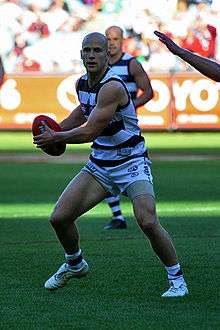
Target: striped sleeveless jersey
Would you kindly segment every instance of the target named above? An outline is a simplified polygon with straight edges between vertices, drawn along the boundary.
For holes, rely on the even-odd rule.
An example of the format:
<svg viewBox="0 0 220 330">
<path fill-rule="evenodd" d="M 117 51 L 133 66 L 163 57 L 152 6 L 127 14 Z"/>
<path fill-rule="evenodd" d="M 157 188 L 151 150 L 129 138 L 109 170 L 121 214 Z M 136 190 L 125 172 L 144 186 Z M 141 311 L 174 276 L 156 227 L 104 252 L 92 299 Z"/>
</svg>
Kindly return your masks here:
<svg viewBox="0 0 220 330">
<path fill-rule="evenodd" d="M 135 57 L 133 57 L 127 53 L 123 53 L 122 57 L 115 63 L 114 64 L 110 64 L 110 66 L 116 75 L 117 75 L 124 81 L 129 92 L 133 101 L 135 99 L 137 98 L 137 87 L 134 78 L 131 74 L 129 70 L 129 62 Z"/>
<path fill-rule="evenodd" d="M 108 68 L 100 81 L 91 88 L 89 88 L 87 74 L 84 75 L 79 79 L 77 87 L 77 92 L 82 111 L 84 115 L 87 119 L 96 105 L 99 91 L 104 84 L 112 80 L 120 81 L 123 85 L 128 95 L 128 103 L 122 107 L 118 107 L 113 117 L 106 128 L 103 131 L 94 141 L 92 145 L 92 152 L 90 156 L 90 159 L 99 166 L 104 166 L 109 167 L 119 165 L 130 159 L 142 156 L 146 156 L 146 152 L 144 139 L 141 134 L 134 106 L 125 85 L 121 79 L 114 73 L 112 69 Z"/>
</svg>

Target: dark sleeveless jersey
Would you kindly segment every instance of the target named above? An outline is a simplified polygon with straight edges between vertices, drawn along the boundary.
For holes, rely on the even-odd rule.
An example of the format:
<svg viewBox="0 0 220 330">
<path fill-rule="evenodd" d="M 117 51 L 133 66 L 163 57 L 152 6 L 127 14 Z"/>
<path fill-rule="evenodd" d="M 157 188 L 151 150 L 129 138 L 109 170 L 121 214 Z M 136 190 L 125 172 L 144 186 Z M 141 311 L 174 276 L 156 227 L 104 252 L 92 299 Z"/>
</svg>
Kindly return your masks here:
<svg viewBox="0 0 220 330">
<path fill-rule="evenodd" d="M 122 84 L 126 91 L 128 96 L 128 102 L 124 106 L 118 107 L 113 117 L 106 128 L 103 131 L 94 141 L 92 145 L 92 152 L 89 158 L 99 166 L 116 166 L 130 159 L 138 157 L 146 154 L 144 139 L 141 134 L 134 106 L 123 80 L 114 73 L 112 69 L 108 68 L 100 81 L 91 88 L 89 88 L 87 74 L 83 75 L 79 80 L 77 87 L 77 92 L 82 111 L 84 115 L 87 119 L 96 105 L 99 91 L 105 83 L 114 80 L 118 81 Z"/>
<path fill-rule="evenodd" d="M 116 63 L 112 64 L 110 64 L 110 66 L 115 73 L 117 75 L 124 81 L 129 92 L 133 101 L 135 99 L 137 98 L 137 86 L 135 82 L 134 78 L 131 74 L 129 70 L 129 65 L 130 61 L 135 57 L 133 57 L 127 53 L 123 53 L 122 57 Z"/>
</svg>

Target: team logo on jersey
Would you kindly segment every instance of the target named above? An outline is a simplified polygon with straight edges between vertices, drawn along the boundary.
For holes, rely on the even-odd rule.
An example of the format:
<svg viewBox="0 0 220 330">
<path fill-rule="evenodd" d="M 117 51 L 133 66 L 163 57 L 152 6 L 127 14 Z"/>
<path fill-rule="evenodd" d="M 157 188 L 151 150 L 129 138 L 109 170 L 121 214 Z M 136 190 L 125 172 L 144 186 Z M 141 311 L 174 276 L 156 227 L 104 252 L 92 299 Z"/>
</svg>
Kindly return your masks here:
<svg viewBox="0 0 220 330">
<path fill-rule="evenodd" d="M 135 165 L 133 166 L 128 168 L 128 170 L 127 170 L 129 173 L 137 171 L 138 167 L 139 166 Z"/>
<path fill-rule="evenodd" d="M 131 175 L 131 177 L 135 177 L 139 175 L 139 172 L 132 172 Z"/>
</svg>

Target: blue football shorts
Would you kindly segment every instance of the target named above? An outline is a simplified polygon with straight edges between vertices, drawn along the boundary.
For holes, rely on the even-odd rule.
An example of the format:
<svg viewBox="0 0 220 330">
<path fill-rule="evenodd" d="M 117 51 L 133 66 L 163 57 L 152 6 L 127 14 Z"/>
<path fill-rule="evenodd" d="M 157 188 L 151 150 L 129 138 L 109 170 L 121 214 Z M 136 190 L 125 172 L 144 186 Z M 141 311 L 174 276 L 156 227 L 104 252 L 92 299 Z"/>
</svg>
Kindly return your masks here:
<svg viewBox="0 0 220 330">
<path fill-rule="evenodd" d="M 142 195 L 148 194 L 154 197 L 153 180 L 150 167 L 150 160 L 145 157 L 138 157 L 130 160 L 120 165 L 112 167 L 100 167 L 96 164 L 90 160 L 86 164 L 81 171 L 84 171 L 92 175 L 111 195 L 116 196 L 121 193 L 127 196 L 132 200 L 136 197 Z"/>
</svg>

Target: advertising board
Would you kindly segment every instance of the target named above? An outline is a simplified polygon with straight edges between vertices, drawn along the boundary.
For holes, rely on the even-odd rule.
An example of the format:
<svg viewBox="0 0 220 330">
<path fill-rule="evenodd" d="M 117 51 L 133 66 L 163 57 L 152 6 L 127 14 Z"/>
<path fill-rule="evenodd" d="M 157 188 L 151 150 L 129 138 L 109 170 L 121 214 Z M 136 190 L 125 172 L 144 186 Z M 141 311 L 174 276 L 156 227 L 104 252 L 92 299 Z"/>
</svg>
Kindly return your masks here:
<svg viewBox="0 0 220 330">
<path fill-rule="evenodd" d="M 151 74 L 150 77 L 154 93 L 154 98 L 145 105 L 139 108 L 137 112 L 140 126 L 142 130 L 165 130 L 188 129 L 220 129 L 220 84 L 207 79 L 200 74 L 192 73 L 179 73 L 174 75 L 166 74 Z M 39 114 L 45 114 L 50 116 L 58 122 L 62 121 L 78 104 L 78 99 L 75 90 L 75 84 L 80 75 L 68 75 L 18 74 L 16 75 L 9 75 L 7 80 L 3 84 L 0 90 L 0 129 L 30 129 L 33 119 Z"/>
</svg>

